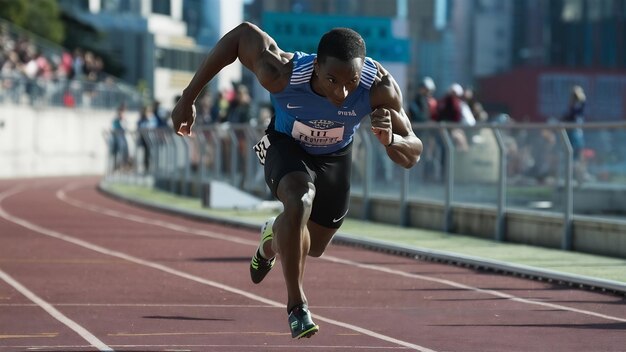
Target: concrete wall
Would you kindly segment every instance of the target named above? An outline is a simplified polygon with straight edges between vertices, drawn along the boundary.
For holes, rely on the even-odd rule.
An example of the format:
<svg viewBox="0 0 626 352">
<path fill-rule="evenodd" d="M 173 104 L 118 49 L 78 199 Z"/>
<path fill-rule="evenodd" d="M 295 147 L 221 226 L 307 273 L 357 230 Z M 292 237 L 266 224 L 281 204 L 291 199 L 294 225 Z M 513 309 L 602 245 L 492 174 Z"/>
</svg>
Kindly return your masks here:
<svg viewBox="0 0 626 352">
<path fill-rule="evenodd" d="M 606 219 L 584 216 L 575 216 L 572 225 L 573 231 L 572 250 L 586 253 L 626 258 L 626 220 Z M 561 248 L 564 220 L 562 215 L 544 212 L 507 209 L 505 217 L 505 241 L 510 242 L 558 249 Z M 455 204 L 452 208 L 452 221 L 451 232 L 480 238 L 493 239 L 496 227 L 497 211 L 494 207 Z M 395 224 L 401 224 L 401 208 L 398 200 L 384 199 L 373 199 L 366 208 L 362 197 L 352 196 L 349 217 L 363 219 L 367 210 L 371 221 Z M 423 202 L 410 202 L 406 211 L 408 215 L 407 226 L 412 227 L 442 231 L 444 224 L 444 207 L 442 203 L 422 201 Z"/>
<path fill-rule="evenodd" d="M 106 156 L 108 151 L 103 132 L 111 127 L 114 111 L 55 108 L 38 109 L 25 106 L 0 105 L 0 178 L 97 174 L 103 174 L 106 166 Z M 128 126 L 134 128 L 135 113 L 128 111 Z"/>
</svg>

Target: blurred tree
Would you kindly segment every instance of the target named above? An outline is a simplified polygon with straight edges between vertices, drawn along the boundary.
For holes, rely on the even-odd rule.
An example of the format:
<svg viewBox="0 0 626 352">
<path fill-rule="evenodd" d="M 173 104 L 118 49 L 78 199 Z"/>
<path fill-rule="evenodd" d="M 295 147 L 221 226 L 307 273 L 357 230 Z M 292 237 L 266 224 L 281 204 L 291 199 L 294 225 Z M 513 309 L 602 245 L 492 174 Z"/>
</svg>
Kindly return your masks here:
<svg viewBox="0 0 626 352">
<path fill-rule="evenodd" d="M 65 34 L 63 22 L 61 22 L 59 5 L 56 0 L 40 0 L 36 1 L 26 0 L 0 0 L 0 17 L 4 18 L 18 26 L 23 28 L 55 43 L 60 44 L 63 42 Z"/>
</svg>

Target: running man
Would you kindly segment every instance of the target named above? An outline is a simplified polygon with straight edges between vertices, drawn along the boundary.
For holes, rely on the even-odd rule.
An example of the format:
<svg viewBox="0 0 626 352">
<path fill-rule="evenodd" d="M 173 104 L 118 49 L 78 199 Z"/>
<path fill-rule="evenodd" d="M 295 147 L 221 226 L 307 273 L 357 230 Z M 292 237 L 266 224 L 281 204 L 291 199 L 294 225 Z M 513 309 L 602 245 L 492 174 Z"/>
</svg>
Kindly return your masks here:
<svg viewBox="0 0 626 352">
<path fill-rule="evenodd" d="M 336 28 L 322 36 L 316 54 L 283 52 L 270 36 L 255 25 L 244 22 L 222 37 L 208 55 L 185 90 L 172 112 L 173 127 L 179 135 L 189 135 L 195 118 L 194 102 L 203 87 L 224 67 L 239 59 L 243 65 L 254 73 L 262 86 L 270 92 L 275 112 L 265 135 L 254 148 L 264 166 L 266 182 L 272 193 L 284 206 L 283 212 L 266 223 L 261 232 L 261 242 L 251 261 L 250 272 L 253 283 L 261 282 L 273 266 L 279 254 L 287 290 L 287 306 L 288 320 L 293 338 L 312 337 L 320 328 L 313 322 L 303 287 L 303 277 L 307 255 L 315 257 L 321 256 L 334 235 L 340 227 L 348 211 L 353 137 L 364 117 L 370 116 L 371 130 L 394 162 L 408 169 L 418 162 L 422 149 L 422 143 L 413 132 L 408 118 L 403 108 L 402 94 L 393 77 L 377 62 L 366 56 L 365 42 L 357 32 L 346 28 Z"/>
</svg>

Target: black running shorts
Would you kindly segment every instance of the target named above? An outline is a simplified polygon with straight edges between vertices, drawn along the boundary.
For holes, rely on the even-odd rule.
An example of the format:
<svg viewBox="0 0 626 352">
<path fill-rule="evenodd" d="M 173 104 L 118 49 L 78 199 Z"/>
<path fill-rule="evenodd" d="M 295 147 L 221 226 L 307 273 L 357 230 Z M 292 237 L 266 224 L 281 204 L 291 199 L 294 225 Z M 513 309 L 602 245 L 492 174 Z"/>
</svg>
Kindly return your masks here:
<svg viewBox="0 0 626 352">
<path fill-rule="evenodd" d="M 314 222 L 320 225 L 331 228 L 339 228 L 347 214 L 349 203 L 350 183 L 352 160 L 352 143 L 335 153 L 323 155 L 311 155 L 304 151 L 292 137 L 273 131 L 268 131 L 268 137 L 270 145 L 266 153 L 264 170 L 266 182 L 274 196 L 278 199 L 277 192 L 278 185 L 283 176 L 289 173 L 298 171 L 307 173 L 311 177 L 311 182 L 315 185 L 316 193 L 310 218 Z"/>
</svg>

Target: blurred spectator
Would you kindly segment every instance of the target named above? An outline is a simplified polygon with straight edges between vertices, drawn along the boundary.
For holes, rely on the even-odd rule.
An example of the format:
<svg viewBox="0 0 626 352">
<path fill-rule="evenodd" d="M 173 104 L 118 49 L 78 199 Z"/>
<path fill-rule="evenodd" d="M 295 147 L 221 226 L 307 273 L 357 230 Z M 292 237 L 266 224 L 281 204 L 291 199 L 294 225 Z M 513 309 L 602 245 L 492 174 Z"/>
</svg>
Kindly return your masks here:
<svg viewBox="0 0 626 352">
<path fill-rule="evenodd" d="M 445 122 L 456 123 L 466 125 L 474 125 L 476 122 L 467 105 L 463 100 L 463 88 L 457 83 L 453 83 L 438 105 L 439 109 L 438 114 L 438 121 Z M 469 148 L 468 141 L 465 132 L 459 128 L 453 128 L 450 132 L 451 137 L 458 151 L 467 151 Z"/>
<path fill-rule="evenodd" d="M 23 67 L 23 72 L 26 79 L 25 90 L 29 98 L 30 105 L 34 104 L 39 97 L 42 93 L 43 87 L 39 86 L 38 77 L 43 73 L 40 66 L 41 58 L 41 53 L 37 52 L 30 52 L 27 54 L 28 59 Z"/>
<path fill-rule="evenodd" d="M 567 123 L 573 123 L 582 124 L 584 121 L 584 112 L 586 101 L 586 97 L 584 91 L 580 86 L 577 85 L 572 88 L 571 95 L 567 111 L 563 116 L 561 120 Z M 567 134 L 573 149 L 574 160 L 579 160 L 580 158 L 581 152 L 584 146 L 583 132 L 581 128 L 572 128 L 567 130 Z"/>
<path fill-rule="evenodd" d="M 227 92 L 223 90 L 218 92 L 213 103 L 212 110 L 212 115 L 215 121 L 219 123 L 227 122 L 227 113 L 230 103 L 227 97 Z"/>
<path fill-rule="evenodd" d="M 113 120 L 112 125 L 110 145 L 110 149 L 113 162 L 113 170 L 117 170 L 129 166 L 129 152 L 126 137 L 126 128 L 124 119 L 125 109 L 125 104 L 120 104 L 116 110 L 116 114 Z"/>
<path fill-rule="evenodd" d="M 83 71 L 85 75 L 87 80 L 93 82 L 101 80 L 101 75 L 103 67 L 102 59 L 96 56 L 90 51 L 86 51 L 84 58 L 84 64 Z"/>
<path fill-rule="evenodd" d="M 152 107 L 152 111 L 153 117 L 156 122 L 157 128 L 164 128 L 168 127 L 168 115 L 166 111 L 161 107 L 161 104 L 159 100 L 155 100 L 153 103 Z"/>
<path fill-rule="evenodd" d="M 468 106 L 473 116 L 477 122 L 487 122 L 488 118 L 488 114 L 484 109 L 482 105 L 478 100 L 473 89 L 469 88 L 464 90 L 464 101 Z"/>
<path fill-rule="evenodd" d="M 252 118 L 251 105 L 251 98 L 247 86 L 240 84 L 235 84 L 234 94 L 228 106 L 226 119 L 229 124 L 241 125 L 244 124 L 249 124 Z M 248 146 L 244 138 L 238 138 L 238 149 L 236 152 L 243 157 L 237 159 L 239 164 L 238 167 L 244 171 L 244 175 L 241 180 L 241 183 L 245 178 L 245 159 L 250 153 L 246 153 Z M 243 128 L 239 127 L 231 131 L 240 137 L 245 133 Z M 228 144 L 225 149 L 228 153 L 235 152 Z M 230 161 L 225 162 L 226 167 L 230 167 Z M 243 183 L 238 186 L 243 187 Z"/>
<path fill-rule="evenodd" d="M 61 79 L 68 79 L 71 77 L 72 73 L 73 60 L 72 55 L 68 52 L 63 52 L 60 57 L 59 62 L 57 68 L 57 77 Z"/>
<path fill-rule="evenodd" d="M 584 146 L 584 137 L 582 128 L 569 128 L 567 131 L 567 135 L 573 149 L 574 169 L 574 175 L 577 181 L 581 182 L 589 180 L 591 177 L 587 171 L 585 159 L 582 155 L 582 153 Z M 574 123 L 582 125 L 584 122 L 584 112 L 586 101 L 586 96 L 582 87 L 578 85 L 572 87 L 569 105 L 567 110 L 561 120 L 567 123 Z"/>
<path fill-rule="evenodd" d="M 13 103 L 19 103 L 21 92 L 21 85 L 23 65 L 16 51 L 12 51 L 7 53 L 6 52 L 5 61 L 0 64 L 0 73 L 2 80 L 2 88 L 6 90 Z"/>
<path fill-rule="evenodd" d="M 461 98 L 463 95 L 463 91 L 462 87 L 458 84 L 454 82 L 449 88 L 438 104 L 438 108 L 437 121 L 444 122 L 456 123 L 460 123 L 462 118 L 461 105 Z"/>
<path fill-rule="evenodd" d="M 149 106 L 143 106 L 140 111 L 139 118 L 137 122 L 137 146 L 143 150 L 143 159 L 144 173 L 148 173 L 150 165 L 150 159 L 151 155 L 150 148 L 150 142 L 149 140 L 151 131 L 157 127 L 157 124 L 151 110 Z"/>
<path fill-rule="evenodd" d="M 233 99 L 230 103 L 227 110 L 227 114 L 226 118 L 228 122 L 238 124 L 249 123 L 252 117 L 251 114 L 251 97 L 248 88 L 242 84 L 238 84 L 235 90 L 235 94 Z"/>
<path fill-rule="evenodd" d="M 72 70 L 70 76 L 71 79 L 79 79 L 79 80 L 84 78 L 84 56 L 83 51 L 81 48 L 78 48 L 74 49 L 72 65 Z"/>
<path fill-rule="evenodd" d="M 437 102 L 433 95 L 436 89 L 434 82 L 431 77 L 425 77 L 420 83 L 418 87 L 418 91 L 414 99 L 410 102 L 409 109 L 409 116 L 412 122 L 422 123 L 436 120 L 437 110 Z"/>
<path fill-rule="evenodd" d="M 210 125 L 216 122 L 216 118 L 213 114 L 213 106 L 214 102 L 211 97 L 210 93 L 207 91 L 196 101 L 196 109 L 197 113 L 196 118 L 196 123 L 198 127 L 206 126 Z"/>
<path fill-rule="evenodd" d="M 437 121 L 437 101 L 433 96 L 436 89 L 434 81 L 429 77 L 424 77 L 419 84 L 417 93 L 413 100 L 409 102 L 409 107 L 408 111 L 411 122 L 419 124 Z M 436 179 L 437 170 L 436 157 L 435 153 L 442 148 L 442 141 L 440 137 L 439 131 L 424 129 L 420 129 L 417 125 L 415 133 L 421 138 L 424 145 L 424 152 L 422 155 L 422 161 L 424 176 L 424 180 L 432 180 Z"/>
</svg>

